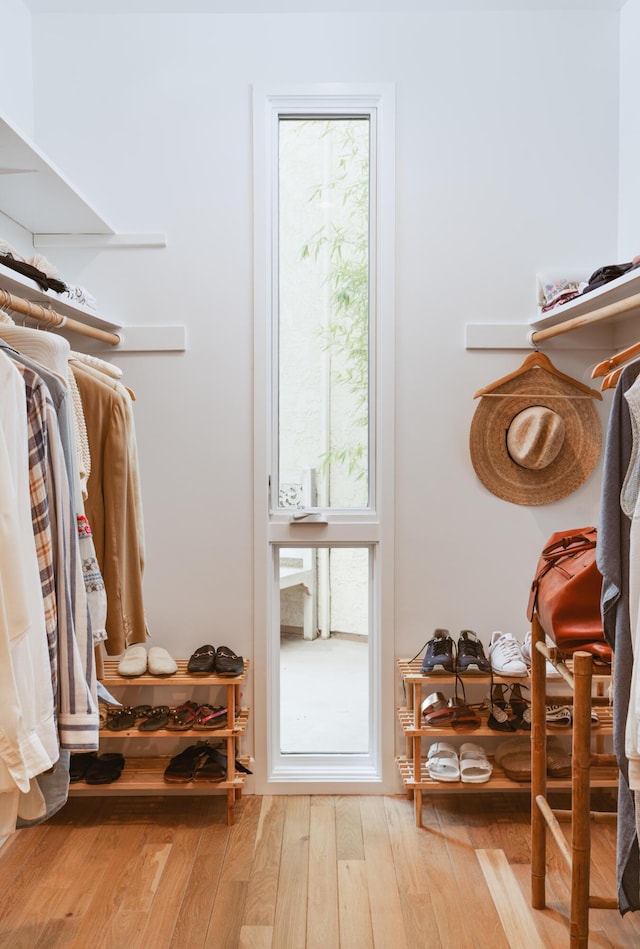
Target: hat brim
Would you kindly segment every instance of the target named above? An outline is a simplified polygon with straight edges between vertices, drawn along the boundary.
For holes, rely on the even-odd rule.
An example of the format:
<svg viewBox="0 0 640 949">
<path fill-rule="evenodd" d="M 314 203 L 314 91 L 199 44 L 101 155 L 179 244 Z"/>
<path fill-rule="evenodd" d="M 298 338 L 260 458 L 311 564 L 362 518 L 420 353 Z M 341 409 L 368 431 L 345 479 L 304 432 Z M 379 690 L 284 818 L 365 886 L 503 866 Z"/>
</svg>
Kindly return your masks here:
<svg viewBox="0 0 640 949">
<path fill-rule="evenodd" d="M 599 416 L 592 397 L 544 369 L 534 368 L 509 380 L 488 394 L 482 396 L 472 420 L 470 432 L 470 450 L 472 463 L 477 476 L 487 489 L 497 496 L 512 503 L 530 506 L 544 505 L 561 499 L 572 493 L 586 481 L 596 466 L 601 450 L 602 430 Z M 565 435 L 562 447 L 555 459 L 545 468 L 534 470 L 521 467 L 510 456 L 507 447 L 507 432 L 514 417 L 523 410 L 540 404 L 562 416 L 565 424 Z"/>
</svg>

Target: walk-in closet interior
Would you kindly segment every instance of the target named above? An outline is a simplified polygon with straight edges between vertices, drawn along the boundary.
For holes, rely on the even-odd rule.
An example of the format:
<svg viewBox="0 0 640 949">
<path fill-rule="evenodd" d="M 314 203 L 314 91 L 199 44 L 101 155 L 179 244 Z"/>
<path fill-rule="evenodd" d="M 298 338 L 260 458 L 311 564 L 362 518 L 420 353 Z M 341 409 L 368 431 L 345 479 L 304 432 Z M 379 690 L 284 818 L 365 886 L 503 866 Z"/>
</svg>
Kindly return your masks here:
<svg viewBox="0 0 640 949">
<path fill-rule="evenodd" d="M 0 949 L 99 946 L 299 949 L 637 946 L 640 942 L 640 666 L 637 662 L 640 310 L 640 119 L 638 115 L 640 0 L 110 0 L 0 0 L 0 689 Z M 560 619 L 545 600 L 552 577 L 572 606 Z"/>
</svg>

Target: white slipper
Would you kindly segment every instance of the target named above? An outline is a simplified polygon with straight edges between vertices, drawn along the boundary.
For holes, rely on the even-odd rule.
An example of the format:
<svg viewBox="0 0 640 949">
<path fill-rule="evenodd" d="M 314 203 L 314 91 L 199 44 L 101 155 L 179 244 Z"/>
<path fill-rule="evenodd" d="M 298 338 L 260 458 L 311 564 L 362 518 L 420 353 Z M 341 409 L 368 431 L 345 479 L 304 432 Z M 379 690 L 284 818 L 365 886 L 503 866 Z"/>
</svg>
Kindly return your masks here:
<svg viewBox="0 0 640 949">
<path fill-rule="evenodd" d="M 493 769 L 491 764 L 488 760 L 484 748 L 476 743 L 466 742 L 460 745 L 460 754 L 459 758 L 461 779 L 463 783 L 485 783 L 490 779 Z"/>
<path fill-rule="evenodd" d="M 140 644 L 136 644 L 127 648 L 118 666 L 118 673 L 122 676 L 129 677 L 142 676 L 147 670 L 147 655 L 146 648 Z"/>
<path fill-rule="evenodd" d="M 450 743 L 441 741 L 435 743 L 430 746 L 427 756 L 427 771 L 430 777 L 437 781 L 448 782 L 457 782 L 460 778 L 460 771 L 458 757 L 456 750 Z"/>
<path fill-rule="evenodd" d="M 162 676 L 166 676 L 173 675 L 177 670 L 177 664 L 165 648 L 154 646 L 149 649 L 148 658 L 148 670 L 151 675 Z"/>
</svg>

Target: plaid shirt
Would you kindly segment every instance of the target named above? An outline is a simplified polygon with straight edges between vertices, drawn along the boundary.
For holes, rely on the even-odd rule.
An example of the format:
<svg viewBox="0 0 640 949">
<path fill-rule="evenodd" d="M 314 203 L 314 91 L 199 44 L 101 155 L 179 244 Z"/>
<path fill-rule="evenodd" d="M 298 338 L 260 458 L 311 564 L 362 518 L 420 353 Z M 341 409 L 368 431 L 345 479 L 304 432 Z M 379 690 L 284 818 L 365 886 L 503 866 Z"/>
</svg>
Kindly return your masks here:
<svg viewBox="0 0 640 949">
<path fill-rule="evenodd" d="M 72 508 L 68 473 L 58 427 L 56 412 L 46 386 L 34 371 L 18 365 L 27 386 L 30 458 L 32 445 L 36 467 L 32 483 L 38 493 L 32 495 L 32 509 L 38 512 L 38 527 L 42 520 L 43 511 L 48 509 L 52 574 L 46 573 L 47 587 L 52 577 L 57 621 L 56 637 L 57 653 L 57 719 L 61 747 L 74 751 L 96 750 L 98 746 L 98 715 L 96 693 L 95 661 L 86 594 L 83 578 L 75 513 Z"/>
<path fill-rule="evenodd" d="M 57 614 L 53 560 L 53 547 L 46 480 L 47 439 L 46 408 L 47 390 L 35 372 L 17 363 L 16 367 L 23 377 L 26 395 L 29 469 L 29 480 L 32 522 L 43 596 L 46 630 L 54 696 L 57 690 Z"/>
</svg>

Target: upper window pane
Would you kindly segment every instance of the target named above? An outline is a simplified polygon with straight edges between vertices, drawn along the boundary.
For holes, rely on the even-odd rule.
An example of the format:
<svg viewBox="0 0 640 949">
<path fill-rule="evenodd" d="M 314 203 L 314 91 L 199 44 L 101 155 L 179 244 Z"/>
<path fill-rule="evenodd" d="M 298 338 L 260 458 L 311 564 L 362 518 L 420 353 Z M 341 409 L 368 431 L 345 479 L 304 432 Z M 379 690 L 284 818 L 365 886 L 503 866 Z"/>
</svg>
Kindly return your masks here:
<svg viewBox="0 0 640 949">
<path fill-rule="evenodd" d="M 301 498 L 302 505 L 336 508 L 361 508 L 369 506 L 369 407 L 370 321 L 369 317 L 370 123 L 368 117 L 282 118 L 279 122 L 278 297 L 278 408 L 279 506 L 287 506 L 288 486 L 298 482 L 308 484 L 307 496 Z"/>
</svg>

